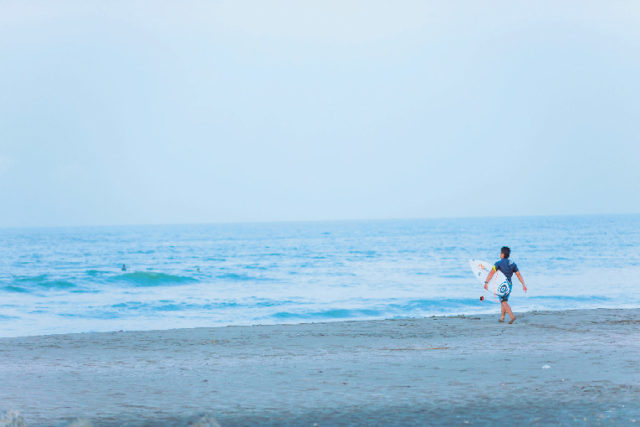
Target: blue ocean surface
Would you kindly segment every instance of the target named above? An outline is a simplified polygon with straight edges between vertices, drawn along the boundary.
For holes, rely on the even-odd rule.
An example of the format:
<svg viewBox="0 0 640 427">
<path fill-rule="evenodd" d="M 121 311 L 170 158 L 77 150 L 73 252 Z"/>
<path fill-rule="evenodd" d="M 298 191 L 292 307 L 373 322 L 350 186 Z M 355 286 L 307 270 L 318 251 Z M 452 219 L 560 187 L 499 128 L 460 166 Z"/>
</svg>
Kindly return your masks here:
<svg viewBox="0 0 640 427">
<path fill-rule="evenodd" d="M 499 313 L 498 304 L 478 300 L 483 293 L 467 262 L 472 257 L 496 262 L 502 245 L 512 247 L 512 259 L 517 263 L 530 289 L 526 296 L 516 278 L 510 301 L 515 312 L 588 308 L 640 308 L 640 215 L 574 216 L 278 223 L 9 229 L 0 229 L 0 337 L 95 331 L 164 329 L 186 327 L 288 323 L 489 313 Z"/>
</svg>

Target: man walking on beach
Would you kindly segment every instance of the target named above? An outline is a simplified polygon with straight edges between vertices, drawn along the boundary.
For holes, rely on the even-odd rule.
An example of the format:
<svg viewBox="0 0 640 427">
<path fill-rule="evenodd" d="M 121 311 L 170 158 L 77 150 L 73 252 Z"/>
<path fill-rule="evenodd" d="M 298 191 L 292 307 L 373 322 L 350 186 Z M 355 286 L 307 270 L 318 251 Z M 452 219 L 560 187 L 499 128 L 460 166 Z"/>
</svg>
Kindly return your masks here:
<svg viewBox="0 0 640 427">
<path fill-rule="evenodd" d="M 508 303 L 508 298 L 512 289 L 512 283 L 511 279 L 514 273 L 515 273 L 519 280 L 522 284 L 524 292 L 527 292 L 527 288 L 516 264 L 509 259 L 510 253 L 510 247 L 501 247 L 500 260 L 496 262 L 487 277 L 484 284 L 484 288 L 488 290 L 488 284 L 497 270 L 503 273 L 507 280 L 509 288 L 505 295 L 500 295 L 499 298 L 501 302 L 501 316 L 499 320 L 500 322 L 504 322 L 505 314 L 508 313 L 510 318 L 509 324 L 512 324 L 516 319 Z"/>
</svg>

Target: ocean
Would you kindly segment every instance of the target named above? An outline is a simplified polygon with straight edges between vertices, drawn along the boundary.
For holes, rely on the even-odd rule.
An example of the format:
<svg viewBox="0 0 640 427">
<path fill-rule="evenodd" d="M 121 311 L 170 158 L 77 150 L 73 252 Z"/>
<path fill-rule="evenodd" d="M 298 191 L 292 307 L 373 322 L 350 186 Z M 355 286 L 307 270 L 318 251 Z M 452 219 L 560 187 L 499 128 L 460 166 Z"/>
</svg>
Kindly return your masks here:
<svg viewBox="0 0 640 427">
<path fill-rule="evenodd" d="M 497 261 L 501 245 L 511 246 L 513 259 L 518 265 L 530 291 L 525 295 L 516 277 L 510 302 L 515 312 L 546 310 L 557 311 L 590 308 L 639 308 L 640 300 L 640 215 L 614 215 L 606 216 L 571 216 L 402 220 L 95 227 L 0 229 L 0 336 L 7 337 L 95 331 L 148 330 L 214 326 L 296 323 L 498 313 L 499 305 L 486 300 L 481 303 L 482 288 L 469 269 L 469 258 Z"/>
</svg>

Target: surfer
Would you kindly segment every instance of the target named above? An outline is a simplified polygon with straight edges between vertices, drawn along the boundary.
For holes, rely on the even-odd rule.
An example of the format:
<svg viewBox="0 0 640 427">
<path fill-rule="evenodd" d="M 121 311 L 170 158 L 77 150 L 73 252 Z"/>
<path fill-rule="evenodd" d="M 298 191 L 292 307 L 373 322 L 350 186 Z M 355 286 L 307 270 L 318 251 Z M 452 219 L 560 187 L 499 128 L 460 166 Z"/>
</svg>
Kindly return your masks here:
<svg viewBox="0 0 640 427">
<path fill-rule="evenodd" d="M 527 288 L 520 272 L 517 266 L 513 261 L 509 259 L 510 253 L 510 247 L 501 247 L 500 260 L 495 263 L 492 269 L 489 273 L 484 283 L 484 288 L 488 290 L 488 284 L 492 278 L 496 271 L 501 271 L 507 279 L 509 285 L 509 289 L 506 294 L 499 296 L 501 304 L 501 316 L 499 320 L 500 322 L 504 322 L 505 314 L 509 314 L 510 320 L 509 324 L 512 324 L 516 319 L 508 303 L 508 298 L 512 289 L 512 283 L 511 279 L 514 273 L 515 273 L 522 285 L 524 292 L 527 292 Z"/>
</svg>

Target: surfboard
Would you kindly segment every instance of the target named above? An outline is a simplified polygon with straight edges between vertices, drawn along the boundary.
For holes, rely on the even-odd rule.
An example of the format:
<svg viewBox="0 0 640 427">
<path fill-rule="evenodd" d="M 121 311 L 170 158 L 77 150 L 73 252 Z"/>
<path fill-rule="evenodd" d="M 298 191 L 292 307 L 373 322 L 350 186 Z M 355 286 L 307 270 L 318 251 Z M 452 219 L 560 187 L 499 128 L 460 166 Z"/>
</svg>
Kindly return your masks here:
<svg viewBox="0 0 640 427">
<path fill-rule="evenodd" d="M 499 297 L 509 292 L 509 284 L 506 278 L 502 272 L 496 271 L 491 280 L 488 284 L 488 288 L 487 292 L 493 296 L 493 300 L 497 302 Z M 494 264 L 485 261 L 472 259 L 469 264 L 474 275 L 484 289 L 484 283 L 489 273 L 492 269 Z"/>
</svg>

